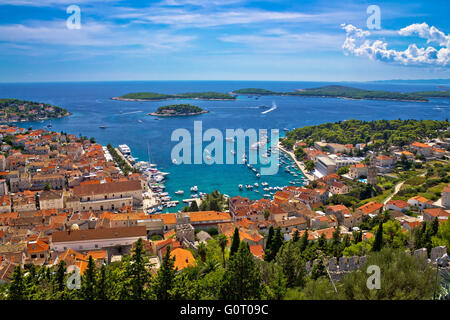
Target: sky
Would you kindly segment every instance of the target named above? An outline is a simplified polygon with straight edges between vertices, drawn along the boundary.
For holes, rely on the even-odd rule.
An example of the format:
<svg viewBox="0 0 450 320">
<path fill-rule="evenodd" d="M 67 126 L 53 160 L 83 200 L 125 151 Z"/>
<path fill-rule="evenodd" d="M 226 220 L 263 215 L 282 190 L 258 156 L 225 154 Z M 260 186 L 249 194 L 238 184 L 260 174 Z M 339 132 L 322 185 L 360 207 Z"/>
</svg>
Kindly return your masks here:
<svg viewBox="0 0 450 320">
<path fill-rule="evenodd" d="M 264 0 L 260 1 L 242 0 L 131 0 L 0 0 L 0 82 L 110 81 L 131 80 L 252 80 L 307 81 L 362 81 L 400 79 L 450 79 L 450 3 L 446 0 L 420 1 L 415 0 L 380 1 Z"/>
</svg>

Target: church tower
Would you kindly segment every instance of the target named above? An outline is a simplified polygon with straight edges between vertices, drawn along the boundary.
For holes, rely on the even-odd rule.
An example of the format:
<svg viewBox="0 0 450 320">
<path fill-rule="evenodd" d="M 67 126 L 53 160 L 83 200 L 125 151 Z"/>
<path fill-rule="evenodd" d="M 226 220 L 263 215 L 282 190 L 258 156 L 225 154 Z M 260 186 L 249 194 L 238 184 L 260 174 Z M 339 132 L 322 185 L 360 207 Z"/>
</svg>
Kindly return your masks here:
<svg viewBox="0 0 450 320">
<path fill-rule="evenodd" d="M 370 160 L 369 167 L 368 165 L 368 170 L 367 183 L 373 186 L 376 186 L 377 182 L 377 177 L 376 158 L 376 154 L 374 153 L 372 153 Z"/>
</svg>

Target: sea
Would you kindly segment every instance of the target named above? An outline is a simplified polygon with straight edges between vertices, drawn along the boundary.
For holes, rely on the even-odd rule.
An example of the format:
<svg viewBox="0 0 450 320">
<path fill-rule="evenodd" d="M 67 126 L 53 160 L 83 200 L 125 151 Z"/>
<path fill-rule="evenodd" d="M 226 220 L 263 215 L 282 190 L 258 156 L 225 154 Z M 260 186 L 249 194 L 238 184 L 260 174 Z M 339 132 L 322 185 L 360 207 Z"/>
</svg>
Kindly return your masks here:
<svg viewBox="0 0 450 320">
<path fill-rule="evenodd" d="M 49 124 L 53 125 L 50 130 L 95 138 L 97 142 L 103 145 L 111 144 L 115 146 L 126 144 L 131 148 L 132 154 L 138 161 L 149 161 L 156 164 L 160 170 L 169 173 L 165 182 L 166 190 L 180 205 L 164 210 L 172 212 L 179 210 L 183 205 L 182 200 L 190 197 L 191 186 L 198 186 L 199 191 L 208 193 L 217 190 L 230 196 L 242 195 L 254 199 L 262 198 L 265 192 L 260 182 L 266 182 L 271 186 L 302 185 L 300 172 L 296 171 L 297 177 L 285 171 L 285 167 L 291 164 L 285 159 L 277 174 L 258 177 L 244 164 L 176 164 L 172 162 L 171 151 L 179 142 L 170 140 L 175 129 L 187 129 L 193 135 L 194 121 L 202 121 L 203 133 L 208 129 L 219 129 L 225 137 L 225 129 L 268 129 L 279 129 L 280 137 L 288 129 L 352 119 L 368 120 L 387 119 L 428 119 L 445 120 L 449 117 L 450 99 L 432 99 L 428 102 L 416 102 L 369 100 L 355 100 L 334 98 L 278 96 L 240 96 L 234 101 L 175 100 L 147 102 L 116 101 L 110 98 L 133 92 L 181 93 L 214 91 L 226 93 L 243 88 L 261 88 L 276 91 L 289 91 L 335 84 L 367 89 L 406 92 L 429 90 L 450 89 L 450 81 L 433 81 L 354 82 L 293 82 L 271 81 L 147 81 L 91 82 L 27 83 L 0 83 L 0 98 L 13 98 L 47 103 L 65 108 L 73 114 L 68 117 L 38 122 L 23 122 L 14 124 L 26 128 L 44 128 Z M 187 103 L 201 107 L 211 112 L 195 116 L 163 118 L 156 119 L 149 114 L 162 105 Z M 259 183 L 259 188 L 246 190 L 245 185 Z M 264 113 L 263 105 L 269 107 L 278 106 L 271 111 Z M 205 147 L 211 142 L 200 142 L 196 147 Z M 184 190 L 184 195 L 175 195 L 176 190 Z M 238 184 L 244 185 L 243 190 L 239 190 Z M 106 126 L 106 130 L 99 127 Z"/>
</svg>

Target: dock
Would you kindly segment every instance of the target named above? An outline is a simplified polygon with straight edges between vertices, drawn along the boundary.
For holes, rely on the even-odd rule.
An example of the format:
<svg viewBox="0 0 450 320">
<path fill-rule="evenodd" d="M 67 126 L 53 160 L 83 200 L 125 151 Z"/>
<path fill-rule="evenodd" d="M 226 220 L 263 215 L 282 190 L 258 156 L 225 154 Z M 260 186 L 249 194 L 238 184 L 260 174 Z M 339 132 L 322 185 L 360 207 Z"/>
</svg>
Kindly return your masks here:
<svg viewBox="0 0 450 320">
<path fill-rule="evenodd" d="M 133 168 L 133 165 L 126 159 L 122 153 L 118 148 L 114 148 L 115 150 L 118 154 L 126 163 L 128 165 L 132 168 Z"/>
<path fill-rule="evenodd" d="M 280 143 L 278 143 L 278 148 L 283 152 L 289 155 L 293 160 L 299 169 L 308 180 L 311 181 L 315 180 L 315 176 L 310 174 L 306 172 L 306 169 L 303 163 L 297 160 L 294 154 L 291 152 L 282 147 Z"/>
</svg>

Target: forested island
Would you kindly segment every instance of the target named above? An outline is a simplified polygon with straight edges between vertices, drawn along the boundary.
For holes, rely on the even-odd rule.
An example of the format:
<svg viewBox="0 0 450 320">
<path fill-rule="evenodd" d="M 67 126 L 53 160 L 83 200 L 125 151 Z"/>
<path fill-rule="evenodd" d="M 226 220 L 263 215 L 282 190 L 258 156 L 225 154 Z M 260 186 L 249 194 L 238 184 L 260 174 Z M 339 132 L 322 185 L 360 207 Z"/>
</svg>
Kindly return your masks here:
<svg viewBox="0 0 450 320">
<path fill-rule="evenodd" d="M 149 115 L 162 117 L 181 116 L 192 116 L 210 112 L 197 106 L 195 106 L 188 104 L 174 104 L 176 105 L 171 105 L 159 107 L 155 112 L 151 113 L 149 113 Z"/>
<path fill-rule="evenodd" d="M 65 117 L 71 114 L 65 109 L 57 106 L 53 106 L 49 104 L 15 99 L 0 99 L 0 123 L 2 123 L 32 121 L 44 120 Z"/>
<path fill-rule="evenodd" d="M 395 100 L 402 101 L 421 101 L 426 102 L 430 98 L 450 98 L 450 91 L 427 91 L 406 93 L 370 90 L 349 87 L 337 85 L 330 85 L 316 88 L 302 89 L 298 89 L 292 92 L 279 92 L 256 88 L 249 88 L 236 90 L 230 93 L 232 94 L 239 95 L 279 95 L 300 96 L 329 97 L 353 99 Z"/>
<path fill-rule="evenodd" d="M 204 92 L 192 93 L 170 94 L 163 94 L 151 92 L 141 92 L 139 93 L 131 93 L 118 97 L 113 97 L 112 100 L 131 101 L 156 101 L 176 99 L 186 99 L 209 100 L 233 100 L 237 98 L 232 95 L 224 93 L 214 92 Z"/>
</svg>

